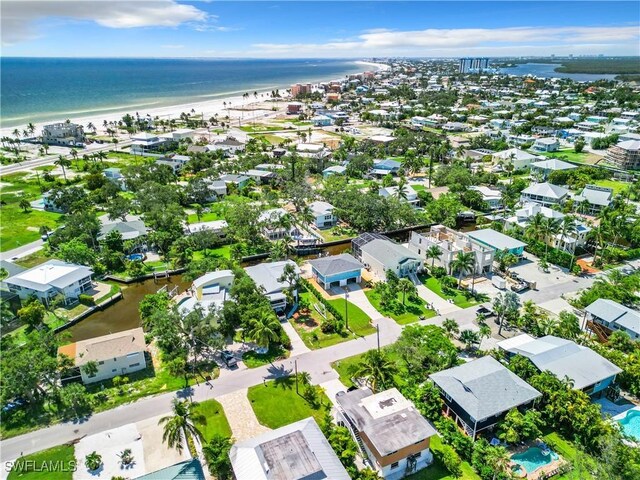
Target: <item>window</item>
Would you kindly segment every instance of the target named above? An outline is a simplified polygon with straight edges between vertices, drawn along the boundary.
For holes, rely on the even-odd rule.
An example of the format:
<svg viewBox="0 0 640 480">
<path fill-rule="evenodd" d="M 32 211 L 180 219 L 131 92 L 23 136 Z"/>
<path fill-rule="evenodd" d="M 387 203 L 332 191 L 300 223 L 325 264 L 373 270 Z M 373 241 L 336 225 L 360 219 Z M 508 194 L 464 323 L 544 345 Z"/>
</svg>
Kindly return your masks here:
<svg viewBox="0 0 640 480">
<path fill-rule="evenodd" d="M 446 400 L 448 401 L 452 401 L 452 399 L 449 395 L 445 393 L 444 395 Z"/>
<path fill-rule="evenodd" d="M 140 365 L 139 361 L 138 363 L 131 364 L 130 363 L 129 368 L 133 368 L 138 366 Z"/>
<path fill-rule="evenodd" d="M 112 369 L 112 373 L 117 372 L 117 369 Z"/>
<path fill-rule="evenodd" d="M 99 360 L 98 365 L 103 365 L 104 363 L 104 361 L 100 361 Z"/>
<path fill-rule="evenodd" d="M 390 467 L 392 469 L 398 468 L 399 464 L 399 462 L 395 462 L 391 464 Z"/>
<path fill-rule="evenodd" d="M 140 353 L 138 352 L 133 352 L 135 353 L 131 353 L 127 354 L 127 358 L 129 358 L 137 356 Z"/>
</svg>

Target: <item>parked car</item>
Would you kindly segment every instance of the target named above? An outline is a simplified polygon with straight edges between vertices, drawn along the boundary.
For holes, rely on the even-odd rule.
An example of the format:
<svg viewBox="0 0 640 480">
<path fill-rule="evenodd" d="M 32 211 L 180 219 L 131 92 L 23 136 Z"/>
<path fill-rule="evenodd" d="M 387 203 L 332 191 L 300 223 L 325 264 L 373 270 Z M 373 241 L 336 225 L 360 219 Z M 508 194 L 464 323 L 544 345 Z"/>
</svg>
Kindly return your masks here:
<svg viewBox="0 0 640 480">
<path fill-rule="evenodd" d="M 489 317 L 495 315 L 495 312 L 494 312 L 490 309 L 484 306 L 480 306 L 476 311 L 477 316 L 478 315 L 482 315 L 486 317 Z"/>
<path fill-rule="evenodd" d="M 237 366 L 237 361 L 233 353 L 228 350 L 222 350 L 221 355 L 222 359 L 227 366 L 227 367 L 232 368 L 238 367 Z"/>
<path fill-rule="evenodd" d="M 6 413 L 18 407 L 25 405 L 26 402 L 22 399 L 18 398 L 11 402 L 9 402 L 4 406 L 2 408 L 2 412 Z"/>
<path fill-rule="evenodd" d="M 525 283 L 519 283 L 511 285 L 511 290 L 515 292 L 515 293 L 519 293 L 524 291 L 528 289 L 529 287 L 529 285 Z"/>
</svg>

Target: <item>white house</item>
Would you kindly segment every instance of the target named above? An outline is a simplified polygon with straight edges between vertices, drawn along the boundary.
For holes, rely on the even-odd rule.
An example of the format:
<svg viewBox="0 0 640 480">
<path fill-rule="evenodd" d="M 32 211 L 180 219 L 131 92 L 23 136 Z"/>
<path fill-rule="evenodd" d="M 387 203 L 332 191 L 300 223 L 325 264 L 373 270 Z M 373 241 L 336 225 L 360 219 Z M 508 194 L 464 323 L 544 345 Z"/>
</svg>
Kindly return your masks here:
<svg viewBox="0 0 640 480">
<path fill-rule="evenodd" d="M 561 205 L 568 197 L 570 191 L 566 188 L 546 182 L 544 183 L 534 183 L 532 184 L 521 192 L 521 198 L 522 202 L 529 202 L 538 203 L 545 206 Z"/>
<path fill-rule="evenodd" d="M 202 222 L 194 223 L 186 225 L 186 232 L 189 234 L 193 234 L 199 232 L 206 231 L 218 236 L 225 236 L 228 225 L 225 220 L 213 220 L 215 221 Z"/>
<path fill-rule="evenodd" d="M 501 208 L 502 204 L 502 195 L 500 191 L 492 189 L 488 187 L 484 186 L 470 186 L 469 190 L 477 191 L 482 195 L 482 199 L 488 206 L 490 210 L 495 210 Z"/>
<path fill-rule="evenodd" d="M 402 193 L 399 192 L 399 188 L 395 186 L 380 188 L 379 191 L 379 195 L 385 198 L 391 198 L 389 197 L 397 198 L 402 201 L 406 202 L 414 206 L 418 206 L 420 201 L 417 192 L 408 184 L 403 187 Z"/>
<path fill-rule="evenodd" d="M 262 225 L 262 232 L 265 237 L 270 240 L 278 240 L 289 236 L 295 231 L 291 221 L 287 222 L 286 219 L 291 216 L 288 212 L 281 208 L 276 208 L 274 209 L 267 210 L 261 213 L 258 220 Z"/>
<path fill-rule="evenodd" d="M 540 158 L 517 148 L 512 148 L 504 151 L 494 153 L 492 156 L 494 163 L 502 162 L 504 164 L 512 163 L 515 170 L 521 170 L 529 167 L 534 162 Z"/>
<path fill-rule="evenodd" d="M 287 298 L 284 291 L 291 287 L 287 282 L 281 279 L 286 265 L 293 265 L 295 273 L 299 275 L 300 271 L 299 267 L 291 260 L 275 262 L 268 263 L 264 263 L 244 268 L 245 272 L 252 278 L 258 288 L 263 290 L 265 295 L 269 300 L 273 309 L 278 313 L 283 313 L 287 306 Z M 293 290 L 292 294 L 297 297 L 297 291 Z"/>
<path fill-rule="evenodd" d="M 412 276 L 423 269 L 423 261 L 421 257 L 407 248 L 392 241 L 384 236 L 373 234 L 363 234 L 352 241 L 353 245 L 353 252 L 355 257 L 364 264 L 366 268 L 380 280 L 386 280 L 386 273 L 388 270 L 392 271 L 400 278 Z"/>
<path fill-rule="evenodd" d="M 335 226 L 338 220 L 337 216 L 333 213 L 334 207 L 330 204 L 326 202 L 322 201 L 315 201 L 308 205 L 315 218 L 314 225 L 318 228 L 329 228 Z"/>
<path fill-rule="evenodd" d="M 4 280 L 10 291 L 18 295 L 22 299 L 34 296 L 46 303 L 59 294 L 64 296 L 66 304 L 71 303 L 77 300 L 80 294 L 92 289 L 92 270 L 86 266 L 67 263 L 57 260 L 50 260 L 42 264 L 19 273 Z"/>
<path fill-rule="evenodd" d="M 198 307 L 205 311 L 217 309 L 222 307 L 225 301 L 229 300 L 229 292 L 234 281 L 235 277 L 231 270 L 218 270 L 213 272 L 209 272 L 201 276 L 194 280 L 189 291 L 190 295 L 179 303 L 179 310 L 184 316 Z"/>
<path fill-rule="evenodd" d="M 598 299 L 585 308 L 588 315 L 588 319 L 605 327 L 610 331 L 614 331 L 619 330 L 627 333 L 632 339 L 636 340 L 640 339 L 640 312 L 629 308 L 614 301 L 606 299 Z"/>
<path fill-rule="evenodd" d="M 59 347 L 58 351 L 59 355 L 64 355 L 74 360 L 75 367 L 79 367 L 82 380 L 85 384 L 107 380 L 116 376 L 127 375 L 146 368 L 146 362 L 145 353 L 146 347 L 143 329 L 138 327 L 133 329 L 80 341 Z M 89 376 L 83 367 L 90 362 L 95 362 L 98 371 Z"/>
<path fill-rule="evenodd" d="M 544 137 L 542 138 L 538 138 L 534 143 L 532 148 L 537 151 L 542 152 L 553 152 L 558 150 L 560 146 L 558 139 L 551 137 Z"/>
</svg>

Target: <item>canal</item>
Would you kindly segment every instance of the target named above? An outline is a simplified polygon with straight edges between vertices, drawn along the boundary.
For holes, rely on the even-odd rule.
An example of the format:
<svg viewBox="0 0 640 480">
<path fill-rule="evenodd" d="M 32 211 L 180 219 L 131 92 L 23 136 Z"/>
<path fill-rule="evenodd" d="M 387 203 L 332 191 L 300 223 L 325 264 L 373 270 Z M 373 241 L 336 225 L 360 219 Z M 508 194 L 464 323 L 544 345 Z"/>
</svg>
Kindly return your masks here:
<svg viewBox="0 0 640 480">
<path fill-rule="evenodd" d="M 178 285 L 178 292 L 182 293 L 189 287 L 191 282 L 182 282 L 182 275 L 175 275 L 167 279 L 159 279 L 155 281 L 151 279 L 123 286 L 123 299 L 101 311 L 97 311 L 68 329 L 63 333 L 70 333 L 73 342 L 87 339 L 135 328 L 140 326 L 140 319 L 138 311 L 139 304 L 145 295 L 155 293 L 166 284 L 169 290 Z"/>
</svg>

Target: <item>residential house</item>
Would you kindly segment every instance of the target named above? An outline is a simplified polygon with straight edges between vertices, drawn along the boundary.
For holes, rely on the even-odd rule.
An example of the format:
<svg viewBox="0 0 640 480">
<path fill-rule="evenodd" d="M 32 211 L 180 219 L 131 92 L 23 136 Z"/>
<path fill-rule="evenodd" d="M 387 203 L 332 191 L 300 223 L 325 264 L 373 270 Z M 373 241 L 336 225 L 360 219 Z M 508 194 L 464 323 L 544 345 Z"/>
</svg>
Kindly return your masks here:
<svg viewBox="0 0 640 480">
<path fill-rule="evenodd" d="M 273 309 L 278 313 L 283 313 L 287 306 L 287 298 L 284 292 L 291 286 L 286 282 L 281 280 L 284 270 L 285 265 L 292 265 L 296 273 L 300 273 L 299 267 L 291 260 L 267 263 L 263 263 L 245 268 L 245 272 L 252 278 L 259 290 L 263 289 L 265 295 L 269 300 Z M 297 298 L 297 291 L 295 290 L 291 293 Z"/>
<path fill-rule="evenodd" d="M 209 192 L 209 196 L 207 200 L 212 202 L 218 199 L 227 195 L 227 183 L 223 180 L 213 180 L 206 178 L 202 180 L 206 183 Z"/>
<path fill-rule="evenodd" d="M 206 480 L 203 468 L 201 462 L 196 457 L 188 460 L 184 460 L 175 464 L 135 478 L 135 480 Z"/>
<path fill-rule="evenodd" d="M 326 178 L 333 175 L 341 175 L 345 174 L 346 170 L 346 167 L 341 165 L 336 165 L 328 167 L 327 168 L 323 170 L 323 177 Z"/>
<path fill-rule="evenodd" d="M 589 395 L 600 393 L 607 389 L 614 382 L 616 375 L 623 371 L 612 363 L 589 348 L 579 345 L 572 341 L 550 335 L 535 339 L 527 334 L 522 334 L 497 343 L 499 348 L 505 351 L 509 358 L 517 354 L 527 357 L 541 372 L 548 371 L 555 375 L 558 379 L 568 378 L 572 383 L 572 388 L 585 391 Z"/>
<path fill-rule="evenodd" d="M 46 304 L 57 295 L 63 295 L 66 305 L 75 302 L 82 293 L 92 289 L 92 270 L 86 266 L 67 263 L 57 260 L 51 260 L 7 278 L 4 281 L 10 291 L 17 294 L 23 300 L 34 296 Z"/>
<path fill-rule="evenodd" d="M 513 164 L 515 170 L 522 170 L 530 167 L 531 164 L 539 160 L 539 157 L 517 148 L 513 148 L 495 153 L 492 156 L 494 163 Z"/>
<path fill-rule="evenodd" d="M 547 179 L 550 173 L 557 171 L 564 171 L 579 168 L 573 164 L 554 158 L 549 159 L 533 163 L 530 166 L 532 174 L 539 174 L 543 179 Z"/>
<path fill-rule="evenodd" d="M 640 312 L 627 307 L 612 300 L 599 298 L 584 309 L 587 313 L 587 319 L 590 321 L 606 328 L 607 335 L 616 330 L 625 332 L 634 340 L 640 339 Z"/>
<path fill-rule="evenodd" d="M 312 274 L 317 283 L 327 290 L 333 287 L 341 286 L 345 286 L 352 283 L 360 283 L 361 279 L 361 270 L 364 266 L 351 255 L 344 253 L 345 254 L 334 255 L 310 260 L 309 263 L 312 268 Z"/>
<path fill-rule="evenodd" d="M 313 416 L 270 431 L 251 439 L 238 442 L 233 445 L 229 455 L 236 480 L 349 480 L 350 478 L 340 460 L 323 434 Z"/>
<path fill-rule="evenodd" d="M 466 124 L 461 122 L 447 122 L 441 127 L 443 131 L 452 132 L 462 132 L 469 131 L 470 127 Z"/>
<path fill-rule="evenodd" d="M 415 207 L 419 205 L 420 201 L 416 192 L 411 185 L 406 184 L 403 188 L 401 193 L 397 186 L 385 187 L 379 189 L 379 195 L 385 198 L 396 198 L 402 201 L 406 202 Z"/>
<path fill-rule="evenodd" d="M 102 224 L 100 230 L 98 237 L 98 240 L 104 240 L 111 232 L 116 231 L 120 233 L 123 240 L 134 240 L 146 236 L 148 230 L 144 222 L 138 217 L 129 217 L 131 220 L 119 221 Z"/>
<path fill-rule="evenodd" d="M 314 126 L 319 127 L 324 127 L 333 125 L 334 121 L 332 118 L 326 115 L 317 115 L 311 118 L 311 120 Z"/>
<path fill-rule="evenodd" d="M 48 145 L 54 145 L 71 147 L 78 146 L 82 146 L 86 140 L 86 137 L 82 126 L 78 124 L 62 122 L 46 125 L 44 126 L 42 132 L 42 143 Z"/>
<path fill-rule="evenodd" d="M 523 258 L 522 257 L 526 244 L 509 236 L 490 228 L 469 232 L 468 236 L 475 242 L 490 248 L 498 252 L 503 252 L 505 250 L 519 258 Z"/>
<path fill-rule="evenodd" d="M 382 177 L 389 174 L 393 175 L 397 175 L 402 165 L 401 163 L 395 160 L 389 159 L 385 159 L 383 160 L 374 160 L 374 164 L 370 174 L 378 177 Z"/>
<path fill-rule="evenodd" d="M 429 232 L 425 234 L 421 234 L 415 231 L 411 233 L 408 245 L 409 250 L 424 258 L 426 262 L 433 260 L 433 263 L 444 268 L 450 273 L 453 271 L 451 266 L 459 252 L 466 253 L 473 253 L 475 260 L 475 274 L 482 275 L 491 272 L 494 258 L 495 250 L 479 243 L 475 241 L 465 233 L 456 231 L 442 225 L 435 225 L 430 228 Z M 440 257 L 434 259 L 428 258 L 426 256 L 428 249 L 436 245 L 441 251 Z"/>
<path fill-rule="evenodd" d="M 604 208 L 610 205 L 613 200 L 613 189 L 608 187 L 603 187 L 595 185 L 586 185 L 580 193 L 580 194 L 573 197 L 574 202 L 578 205 L 578 210 L 584 213 L 595 215 L 599 213 Z"/>
<path fill-rule="evenodd" d="M 87 384 L 107 380 L 116 376 L 127 375 L 146 368 L 146 360 L 145 356 L 146 346 L 143 329 L 139 327 L 133 329 L 83 340 L 59 347 L 58 354 L 66 356 L 73 360 L 75 367 L 79 368 L 83 383 Z M 97 369 L 96 373 L 89 376 L 83 367 L 90 362 L 95 362 Z"/>
<path fill-rule="evenodd" d="M 546 182 L 542 183 L 533 183 L 521 192 L 521 202 L 529 202 L 538 203 L 545 206 L 559 206 L 567 200 L 570 191 L 563 187 Z"/>
<path fill-rule="evenodd" d="M 529 407 L 536 399 L 540 397 L 541 393 L 532 387 L 491 356 L 485 356 L 480 358 L 446 370 L 429 375 L 429 377 L 439 389 L 445 406 L 445 414 L 453 419 L 470 437 L 475 438 L 478 433 L 493 427 L 502 420 L 505 414 L 512 409 Z"/>
<path fill-rule="evenodd" d="M 227 185 L 231 184 L 235 186 L 238 190 L 246 187 L 250 179 L 248 176 L 240 174 L 241 175 L 233 174 L 227 174 L 220 176 L 219 180 L 223 182 Z"/>
<path fill-rule="evenodd" d="M 131 137 L 131 142 L 130 151 L 134 154 L 143 154 L 146 152 L 156 150 L 169 144 L 173 140 L 165 138 L 162 138 L 154 134 L 146 132 L 136 132 Z"/>
<path fill-rule="evenodd" d="M 121 190 L 126 191 L 126 185 L 124 177 L 121 172 L 120 168 L 111 167 L 103 170 L 103 175 L 110 181 L 117 185 Z"/>
<path fill-rule="evenodd" d="M 192 234 L 205 231 L 218 236 L 222 237 L 226 236 L 226 231 L 228 227 L 228 223 L 224 220 L 213 220 L 215 221 L 202 222 L 194 223 L 186 225 L 186 231 L 188 234 Z"/>
<path fill-rule="evenodd" d="M 374 394 L 369 388 L 362 388 L 347 392 L 341 392 L 336 395 L 337 410 L 336 415 L 338 423 L 347 427 L 353 436 L 365 458 L 384 480 L 396 480 L 412 474 L 430 465 L 434 459 L 430 449 L 430 438 L 438 434 L 431 423 L 420 414 L 411 401 L 407 399 L 395 388 Z"/>
<path fill-rule="evenodd" d="M 539 214 L 546 218 L 562 221 L 565 216 L 563 213 L 541 205 L 537 203 L 527 202 L 520 208 L 515 211 L 515 215 L 504 219 L 505 230 L 515 228 L 524 232 L 529 224 L 532 217 Z M 591 228 L 581 222 L 576 221 L 576 231 L 565 234 L 558 233 L 548 240 L 548 244 L 553 247 L 572 253 L 577 246 L 583 246 L 587 240 L 587 235 Z"/>
<path fill-rule="evenodd" d="M 532 147 L 534 151 L 535 150 L 541 152 L 553 152 L 559 150 L 560 146 L 558 139 L 551 137 L 544 137 L 536 139 Z"/>
<path fill-rule="evenodd" d="M 252 169 L 245 171 L 241 173 L 254 180 L 258 185 L 272 182 L 276 177 L 276 173 L 272 171 Z"/>
<path fill-rule="evenodd" d="M 161 157 L 156 159 L 155 163 L 159 165 L 164 165 L 169 166 L 173 171 L 175 175 L 182 170 L 182 169 L 191 158 L 191 157 L 184 155 L 177 155 L 177 154 L 170 157 Z"/>
<path fill-rule="evenodd" d="M 498 190 L 492 189 L 486 186 L 470 186 L 469 189 L 480 193 L 484 202 L 488 205 L 489 210 L 494 210 L 502 208 L 502 193 Z"/>
<path fill-rule="evenodd" d="M 298 115 L 302 113 L 304 108 L 304 104 L 300 102 L 291 102 L 287 104 L 287 114 L 290 115 Z"/>
<path fill-rule="evenodd" d="M 635 169 L 640 169 L 640 140 L 626 140 L 608 148 L 605 158 L 606 161 L 613 164 L 617 167 L 630 170 Z"/>
<path fill-rule="evenodd" d="M 212 150 L 220 150 L 224 151 L 228 155 L 234 155 L 245 150 L 245 143 L 238 140 L 234 137 L 229 136 L 223 140 L 219 140 L 215 142 L 212 147 Z"/>
<path fill-rule="evenodd" d="M 387 270 L 393 271 L 400 278 L 412 276 L 423 269 L 423 261 L 421 257 L 407 248 L 392 241 L 383 235 L 366 233 L 352 240 L 352 249 L 355 257 L 364 264 L 367 269 L 380 280 L 385 280 Z"/>
<path fill-rule="evenodd" d="M 320 160 L 327 157 L 330 153 L 323 144 L 305 143 L 301 143 L 296 145 L 296 151 L 301 157 L 316 160 Z"/>
<path fill-rule="evenodd" d="M 315 201 L 308 205 L 315 218 L 314 223 L 315 226 L 320 229 L 334 227 L 337 223 L 338 219 L 334 212 L 334 207 L 330 203 L 322 201 Z"/>
<path fill-rule="evenodd" d="M 293 225 L 291 221 L 285 221 L 291 216 L 288 212 L 281 208 L 277 208 L 264 211 L 260 214 L 258 219 L 262 226 L 262 234 L 268 239 L 273 241 L 282 239 L 291 236 L 294 231 Z"/>
<path fill-rule="evenodd" d="M 229 293 L 235 278 L 232 270 L 217 270 L 219 271 L 209 272 L 199 277 L 192 282 L 192 286 L 189 290 L 190 295 L 180 302 L 178 307 L 184 316 L 197 308 L 201 308 L 204 311 L 212 311 L 223 307 L 224 303 L 230 299 Z"/>
</svg>

